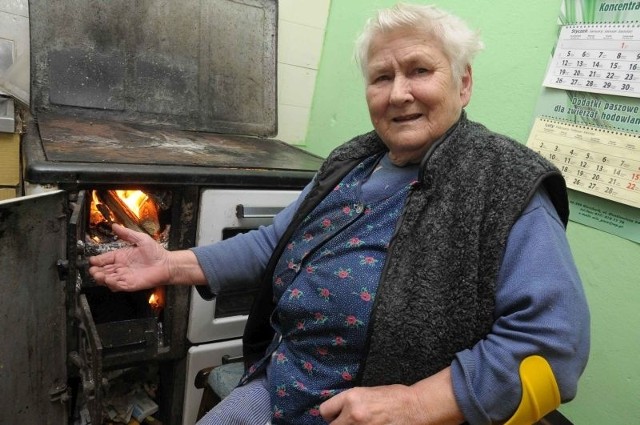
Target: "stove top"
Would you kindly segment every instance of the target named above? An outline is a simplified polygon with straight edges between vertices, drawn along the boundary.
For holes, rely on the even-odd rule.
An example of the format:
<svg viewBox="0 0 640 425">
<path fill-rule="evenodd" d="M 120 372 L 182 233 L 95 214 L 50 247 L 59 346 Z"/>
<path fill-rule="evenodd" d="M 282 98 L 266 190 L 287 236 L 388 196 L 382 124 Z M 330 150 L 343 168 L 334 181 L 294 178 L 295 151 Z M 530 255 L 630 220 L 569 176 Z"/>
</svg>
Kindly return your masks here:
<svg viewBox="0 0 640 425">
<path fill-rule="evenodd" d="M 271 139 L 179 130 L 169 128 L 139 125 L 124 122 L 93 119 L 48 113 L 42 113 L 31 124 L 25 136 L 25 176 L 28 182 L 37 183 L 89 184 L 94 183 L 119 183 L 130 181 L 147 184 L 216 184 L 228 186 L 272 186 L 276 187 L 299 186 L 302 181 L 308 181 L 321 163 L 321 158 L 280 141 Z"/>
</svg>

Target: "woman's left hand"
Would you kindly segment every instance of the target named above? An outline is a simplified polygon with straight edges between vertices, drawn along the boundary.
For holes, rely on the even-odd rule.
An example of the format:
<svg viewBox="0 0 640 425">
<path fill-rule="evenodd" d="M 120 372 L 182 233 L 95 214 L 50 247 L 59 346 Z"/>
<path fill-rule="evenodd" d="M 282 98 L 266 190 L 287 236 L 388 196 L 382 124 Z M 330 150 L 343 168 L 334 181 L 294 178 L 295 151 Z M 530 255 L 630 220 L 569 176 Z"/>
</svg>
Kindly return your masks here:
<svg viewBox="0 0 640 425">
<path fill-rule="evenodd" d="M 369 425 L 400 425 L 424 423 L 420 421 L 421 412 L 418 411 L 416 398 L 411 387 L 400 385 L 388 385 L 390 386 L 367 387 L 356 387 L 345 391 L 324 402 L 320 407 L 320 411 L 324 419 L 332 425 L 354 425 L 358 424 Z"/>
<path fill-rule="evenodd" d="M 411 386 L 399 385 L 392 385 L 372 387 L 356 387 L 338 394 L 320 405 L 320 412 L 323 418 L 332 425 L 454 425 L 463 423 L 464 419 L 453 394 L 449 367 L 432 376 L 424 379 Z"/>
</svg>

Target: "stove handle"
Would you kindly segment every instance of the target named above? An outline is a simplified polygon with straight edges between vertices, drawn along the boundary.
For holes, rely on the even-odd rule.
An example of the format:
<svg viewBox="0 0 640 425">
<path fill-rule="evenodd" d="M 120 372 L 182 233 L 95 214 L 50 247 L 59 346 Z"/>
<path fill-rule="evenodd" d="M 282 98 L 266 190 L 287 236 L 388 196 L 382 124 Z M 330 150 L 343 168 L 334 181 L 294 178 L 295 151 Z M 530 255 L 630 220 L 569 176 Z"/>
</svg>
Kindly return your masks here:
<svg viewBox="0 0 640 425">
<path fill-rule="evenodd" d="M 240 219 L 246 219 L 263 218 L 273 219 L 275 215 L 284 209 L 284 207 L 256 206 L 246 206 L 242 204 L 238 204 L 236 207 L 236 217 Z"/>
<path fill-rule="evenodd" d="M 80 283 L 80 287 L 90 287 L 97 286 L 96 282 L 91 276 L 88 271 L 90 266 L 88 260 L 84 259 L 80 259 L 76 261 L 76 269 L 79 274 L 79 278 L 77 279 Z M 65 260 L 59 259 L 56 264 L 58 275 L 60 281 L 67 281 L 69 277 L 69 261 Z"/>
<path fill-rule="evenodd" d="M 77 240 L 75 246 L 77 258 L 74 265 L 77 272 L 76 280 L 79 284 L 80 287 L 92 287 L 97 285 L 95 281 L 91 276 L 89 272 L 90 265 L 86 256 L 85 245 L 83 241 Z M 66 281 L 69 277 L 70 264 L 68 260 L 59 259 L 56 264 L 59 277 L 61 281 Z"/>
</svg>

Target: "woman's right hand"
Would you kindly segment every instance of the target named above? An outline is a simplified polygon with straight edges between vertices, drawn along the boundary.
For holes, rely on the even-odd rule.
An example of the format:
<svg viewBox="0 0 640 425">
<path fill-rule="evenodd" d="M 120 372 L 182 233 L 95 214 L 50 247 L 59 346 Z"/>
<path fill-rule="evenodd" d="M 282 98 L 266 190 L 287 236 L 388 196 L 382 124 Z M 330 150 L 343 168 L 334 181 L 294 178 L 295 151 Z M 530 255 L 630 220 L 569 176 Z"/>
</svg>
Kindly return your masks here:
<svg viewBox="0 0 640 425">
<path fill-rule="evenodd" d="M 171 269 L 170 252 L 164 248 L 147 234 L 134 231 L 115 223 L 112 227 L 115 234 L 121 239 L 132 244 L 131 246 L 95 256 L 89 258 L 90 267 L 88 271 L 99 285 L 104 285 L 113 291 L 136 291 L 151 288 L 168 283 L 171 279 Z"/>
</svg>

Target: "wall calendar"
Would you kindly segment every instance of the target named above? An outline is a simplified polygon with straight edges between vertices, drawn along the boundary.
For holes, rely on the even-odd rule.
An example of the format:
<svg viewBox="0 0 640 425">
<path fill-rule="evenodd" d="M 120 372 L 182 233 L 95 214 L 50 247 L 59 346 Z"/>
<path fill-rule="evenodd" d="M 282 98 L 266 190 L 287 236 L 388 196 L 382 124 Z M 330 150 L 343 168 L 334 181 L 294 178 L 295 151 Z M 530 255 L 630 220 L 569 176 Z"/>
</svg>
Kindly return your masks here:
<svg viewBox="0 0 640 425">
<path fill-rule="evenodd" d="M 543 84 L 548 87 L 570 90 L 640 98 L 640 24 L 634 23 L 611 24 L 584 24 L 568 25 L 561 28 L 554 54 Z"/>
<path fill-rule="evenodd" d="M 527 143 L 528 147 L 537 152 L 555 164 L 561 171 L 569 188 L 631 206 L 640 209 L 640 135 L 602 129 L 595 127 L 569 123 L 538 117 L 535 121 Z"/>
<path fill-rule="evenodd" d="M 640 243 L 640 1 L 618 0 L 562 0 L 557 22 L 557 38 L 551 52 L 534 113 L 534 119 L 527 145 L 557 166 L 562 173 L 569 189 L 570 220 Z"/>
</svg>

